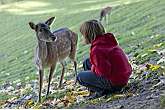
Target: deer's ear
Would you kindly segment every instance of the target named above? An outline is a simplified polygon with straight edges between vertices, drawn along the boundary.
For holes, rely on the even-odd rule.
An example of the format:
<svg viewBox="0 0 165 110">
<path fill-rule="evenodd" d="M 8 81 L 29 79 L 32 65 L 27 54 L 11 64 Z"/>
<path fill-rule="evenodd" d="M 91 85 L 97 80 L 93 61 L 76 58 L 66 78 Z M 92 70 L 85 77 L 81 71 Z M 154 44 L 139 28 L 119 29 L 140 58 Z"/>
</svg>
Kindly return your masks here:
<svg viewBox="0 0 165 110">
<path fill-rule="evenodd" d="M 29 22 L 29 27 L 30 25 L 31 29 L 36 30 L 36 26 L 33 22 Z"/>
<path fill-rule="evenodd" d="M 45 23 L 46 24 L 50 26 L 53 22 L 55 19 L 55 17 L 52 17 L 48 19 Z"/>
</svg>

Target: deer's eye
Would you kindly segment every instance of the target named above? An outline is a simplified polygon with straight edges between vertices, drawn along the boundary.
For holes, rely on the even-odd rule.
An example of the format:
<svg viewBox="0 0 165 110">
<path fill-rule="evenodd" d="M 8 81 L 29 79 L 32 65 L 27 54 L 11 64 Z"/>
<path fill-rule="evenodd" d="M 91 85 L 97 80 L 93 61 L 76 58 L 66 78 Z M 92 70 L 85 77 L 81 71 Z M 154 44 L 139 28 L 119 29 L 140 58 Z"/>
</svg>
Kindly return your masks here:
<svg viewBox="0 0 165 110">
<path fill-rule="evenodd" d="M 42 27 L 41 29 L 39 29 L 40 32 L 44 32 L 43 31 Z"/>
</svg>

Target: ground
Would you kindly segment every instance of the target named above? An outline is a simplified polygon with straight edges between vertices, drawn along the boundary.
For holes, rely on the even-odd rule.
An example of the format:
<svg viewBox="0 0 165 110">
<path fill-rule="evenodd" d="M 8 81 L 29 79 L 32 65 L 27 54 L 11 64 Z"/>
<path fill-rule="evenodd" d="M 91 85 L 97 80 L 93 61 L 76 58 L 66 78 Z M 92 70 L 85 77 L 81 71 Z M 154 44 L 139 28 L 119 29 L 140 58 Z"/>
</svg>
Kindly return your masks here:
<svg viewBox="0 0 165 110">
<path fill-rule="evenodd" d="M 98 108 L 165 108 L 165 95 L 164 91 L 165 85 L 165 44 L 165 6 L 165 1 L 161 0 L 118 0 L 120 1 L 112 0 L 73 0 L 69 2 L 66 0 L 61 1 L 57 0 L 5 0 L 0 1 L 0 16 L 1 20 L 0 31 L 0 86 L 0 108 Z M 61 67 L 58 66 L 51 85 L 51 93 L 47 101 L 44 96 L 45 96 L 48 72 L 46 71 L 44 79 L 44 87 L 42 101 L 41 105 L 37 103 L 38 85 L 38 74 L 36 74 L 36 69 L 33 63 L 33 56 L 36 43 L 35 33 L 28 27 L 28 22 L 32 21 L 37 22 L 46 20 L 49 16 L 56 16 L 56 20 L 51 28 L 53 29 L 57 29 L 61 27 L 68 27 L 79 34 L 79 40 L 77 52 L 78 67 L 78 71 L 82 71 L 82 61 L 89 56 L 89 46 L 83 46 L 81 43 L 81 35 L 79 32 L 79 27 L 82 22 L 89 19 L 98 19 L 100 10 L 103 7 L 108 5 L 112 7 L 112 12 L 109 18 L 109 24 L 103 23 L 107 32 L 113 32 L 120 45 L 126 53 L 133 68 L 133 73 L 126 88 L 124 88 L 122 92 L 117 94 L 112 94 L 106 97 L 102 97 L 96 100 L 84 101 L 83 96 L 88 94 L 88 91 L 84 88 L 78 85 L 75 87 L 73 84 L 73 78 L 74 74 L 73 69 L 73 63 L 72 65 L 68 59 L 67 61 L 64 85 L 62 89 L 57 89 Z"/>
</svg>

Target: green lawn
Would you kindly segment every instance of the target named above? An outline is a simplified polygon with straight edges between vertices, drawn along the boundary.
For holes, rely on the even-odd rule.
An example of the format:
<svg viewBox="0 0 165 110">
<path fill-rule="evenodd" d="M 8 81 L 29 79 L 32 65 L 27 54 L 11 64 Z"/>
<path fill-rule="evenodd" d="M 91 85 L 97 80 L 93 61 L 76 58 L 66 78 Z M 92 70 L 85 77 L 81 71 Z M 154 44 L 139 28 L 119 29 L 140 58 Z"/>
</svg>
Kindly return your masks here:
<svg viewBox="0 0 165 110">
<path fill-rule="evenodd" d="M 79 34 L 79 40 L 81 40 L 81 36 L 79 32 L 79 27 L 82 22 L 86 20 L 97 18 L 99 17 L 99 12 L 100 8 L 109 5 L 113 7 L 110 19 L 110 25 L 106 26 L 106 30 L 115 34 L 120 44 L 123 48 L 127 54 L 136 55 L 139 64 L 151 60 L 151 58 L 156 59 L 160 58 L 148 50 L 155 49 L 161 50 L 165 48 L 165 0 L 107 0 L 26 0 L 14 3 L 13 2 L 4 5 L 0 5 L 0 69 L 0 85 L 7 81 L 12 82 L 16 80 L 21 79 L 22 82 L 27 81 L 26 78 L 30 77 L 29 81 L 37 78 L 35 67 L 33 63 L 33 57 L 34 51 L 36 44 L 36 39 L 35 34 L 29 27 L 28 22 L 31 21 L 37 22 L 46 20 L 47 18 L 52 16 L 56 16 L 56 20 L 52 26 L 52 29 L 57 29 L 61 27 L 68 27 L 70 28 Z M 83 59 L 83 55 L 88 56 L 88 46 L 82 46 L 79 41 L 78 47 L 77 52 L 77 58 L 80 66 Z M 161 45 L 157 47 L 153 46 L 158 44 Z M 147 56 L 141 57 L 142 56 L 147 53 Z M 60 70 L 59 65 L 56 69 Z"/>
</svg>

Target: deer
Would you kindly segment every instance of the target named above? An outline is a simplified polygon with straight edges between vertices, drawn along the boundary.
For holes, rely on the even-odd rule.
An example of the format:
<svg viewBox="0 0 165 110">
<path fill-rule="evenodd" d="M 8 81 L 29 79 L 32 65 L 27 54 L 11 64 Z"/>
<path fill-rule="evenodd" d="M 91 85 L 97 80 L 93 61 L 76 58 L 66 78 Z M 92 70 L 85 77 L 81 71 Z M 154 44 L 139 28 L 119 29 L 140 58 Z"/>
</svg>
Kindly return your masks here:
<svg viewBox="0 0 165 110">
<path fill-rule="evenodd" d="M 41 95 L 43 83 L 44 70 L 46 67 L 50 69 L 49 72 L 48 85 L 47 89 L 46 98 L 47 100 L 48 95 L 49 95 L 51 79 L 52 79 L 54 70 L 55 70 L 57 62 L 59 62 L 62 66 L 62 70 L 60 80 L 58 86 L 59 89 L 62 85 L 62 83 L 64 75 L 65 67 L 64 62 L 67 57 L 69 57 L 72 62 L 73 60 L 75 72 L 75 76 L 77 76 L 77 62 L 75 56 L 76 58 L 76 51 L 78 38 L 78 34 L 72 31 L 68 28 L 67 27 L 61 28 L 51 32 L 50 27 L 56 17 L 52 17 L 50 18 L 44 22 L 40 22 L 37 24 L 30 22 L 29 23 L 30 28 L 35 31 L 37 39 L 37 45 L 35 51 L 34 58 L 34 62 L 38 71 L 39 75 L 39 88 L 38 101 L 40 104 L 41 100 Z"/>
<path fill-rule="evenodd" d="M 101 9 L 100 14 L 100 20 L 99 18 L 100 23 L 104 18 L 105 22 L 105 24 L 107 19 L 107 25 L 108 23 L 108 19 L 110 15 L 112 8 L 113 7 L 108 6 L 106 7 Z M 107 17 L 108 18 L 106 18 L 106 17 Z"/>
</svg>

